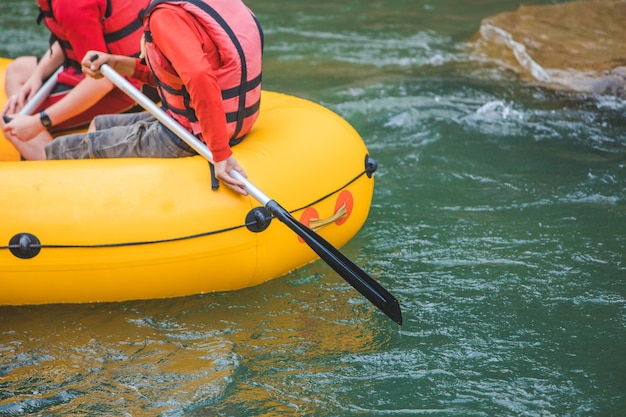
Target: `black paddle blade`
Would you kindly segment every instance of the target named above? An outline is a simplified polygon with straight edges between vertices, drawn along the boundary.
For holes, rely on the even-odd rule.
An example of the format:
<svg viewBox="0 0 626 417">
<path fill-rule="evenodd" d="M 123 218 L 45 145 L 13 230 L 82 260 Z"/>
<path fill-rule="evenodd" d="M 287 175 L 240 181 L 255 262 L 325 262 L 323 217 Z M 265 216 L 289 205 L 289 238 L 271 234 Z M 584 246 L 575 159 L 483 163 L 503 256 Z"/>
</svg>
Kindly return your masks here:
<svg viewBox="0 0 626 417">
<path fill-rule="evenodd" d="M 322 237 L 293 218 L 290 213 L 273 200 L 266 203 L 266 208 L 277 218 L 296 233 L 330 266 L 343 278 L 358 291 L 396 323 L 402 325 L 402 312 L 397 299 L 376 281 Z"/>
</svg>

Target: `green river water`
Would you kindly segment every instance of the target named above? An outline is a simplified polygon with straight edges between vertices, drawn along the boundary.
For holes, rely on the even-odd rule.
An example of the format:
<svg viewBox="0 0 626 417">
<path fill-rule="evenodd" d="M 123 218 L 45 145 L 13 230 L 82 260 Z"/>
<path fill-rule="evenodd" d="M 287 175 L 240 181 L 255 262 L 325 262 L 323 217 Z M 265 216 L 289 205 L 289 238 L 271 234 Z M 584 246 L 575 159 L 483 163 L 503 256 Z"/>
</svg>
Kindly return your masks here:
<svg viewBox="0 0 626 417">
<path fill-rule="evenodd" d="M 297 95 L 323 104 L 346 118 L 360 133 L 379 166 L 369 220 L 357 236 L 341 250 L 400 299 L 405 324 L 396 326 L 320 261 L 258 287 L 235 292 L 172 299 L 107 304 L 0 307 L 0 416 L 422 416 L 624 416 L 626 405 L 626 95 L 556 89 L 530 81 L 528 75 L 503 64 L 504 60 L 474 50 L 482 19 L 516 9 L 523 3 L 510 0 L 407 0 L 349 1 L 249 0 L 266 32 L 264 88 Z M 47 32 L 33 23 L 37 13 L 35 0 L 2 0 L 0 7 L 0 57 L 44 52 L 47 45 Z M 560 17 L 553 27 L 584 29 L 590 15 L 578 13 L 572 22 Z M 605 34 L 589 30 L 589 45 L 605 41 Z M 556 5 L 560 1 L 525 1 L 525 5 Z"/>
</svg>

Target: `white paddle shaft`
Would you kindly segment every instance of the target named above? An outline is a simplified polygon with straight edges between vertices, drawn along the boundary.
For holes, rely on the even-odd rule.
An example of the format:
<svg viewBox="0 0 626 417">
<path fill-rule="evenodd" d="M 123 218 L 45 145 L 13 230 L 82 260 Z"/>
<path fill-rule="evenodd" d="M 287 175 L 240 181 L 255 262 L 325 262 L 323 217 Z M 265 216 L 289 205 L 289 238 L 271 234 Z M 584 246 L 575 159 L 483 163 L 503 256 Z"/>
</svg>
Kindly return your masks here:
<svg viewBox="0 0 626 417">
<path fill-rule="evenodd" d="M 58 74 L 62 71 L 63 67 L 61 65 L 48 79 L 28 102 L 19 112 L 20 115 L 28 115 L 33 114 L 40 105 L 50 94 L 55 87 L 57 83 L 58 78 Z"/>
<path fill-rule="evenodd" d="M 192 148 L 199 154 L 206 158 L 209 162 L 213 161 L 212 153 L 201 141 L 172 118 L 163 110 L 136 88 L 122 76 L 106 63 L 100 67 L 100 71 L 121 90 L 133 98 L 142 107 L 154 116 L 158 120 Z M 260 203 L 265 206 L 271 199 L 262 192 L 238 172 L 232 169 L 229 173 L 232 177 L 244 183 L 246 191 Z"/>
</svg>

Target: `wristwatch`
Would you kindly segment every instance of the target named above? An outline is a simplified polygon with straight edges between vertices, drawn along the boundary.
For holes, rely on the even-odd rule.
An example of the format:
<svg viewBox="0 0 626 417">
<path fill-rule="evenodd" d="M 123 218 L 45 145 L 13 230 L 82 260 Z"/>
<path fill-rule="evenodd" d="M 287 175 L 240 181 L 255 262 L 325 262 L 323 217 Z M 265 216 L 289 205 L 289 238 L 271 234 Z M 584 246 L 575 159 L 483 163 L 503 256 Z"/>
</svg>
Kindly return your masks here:
<svg viewBox="0 0 626 417">
<path fill-rule="evenodd" d="M 41 124 L 46 128 L 48 128 L 52 126 L 52 123 L 50 118 L 43 110 L 39 112 Z"/>
</svg>

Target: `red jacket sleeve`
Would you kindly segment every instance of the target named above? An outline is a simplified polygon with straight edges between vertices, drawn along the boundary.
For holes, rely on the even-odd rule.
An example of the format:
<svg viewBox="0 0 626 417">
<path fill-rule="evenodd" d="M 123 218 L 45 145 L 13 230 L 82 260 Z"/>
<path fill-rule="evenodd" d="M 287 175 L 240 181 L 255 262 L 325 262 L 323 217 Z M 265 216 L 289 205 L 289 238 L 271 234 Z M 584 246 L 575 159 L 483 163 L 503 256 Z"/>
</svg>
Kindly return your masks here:
<svg viewBox="0 0 626 417">
<path fill-rule="evenodd" d="M 232 153 L 230 148 L 225 113 L 222 102 L 221 91 L 215 74 L 206 55 L 218 54 L 214 45 L 205 45 L 203 50 L 203 39 L 200 33 L 201 29 L 195 19 L 189 14 L 179 7 L 166 5 L 170 7 L 160 7 L 153 11 L 150 20 L 150 29 L 154 43 L 170 62 L 188 90 L 191 100 L 191 106 L 194 110 L 199 121 L 201 132 L 201 138 L 207 145 L 212 154 L 215 162 L 219 162 L 228 158 Z M 211 47 L 214 51 L 206 50 Z"/>
<path fill-rule="evenodd" d="M 89 50 L 107 51 L 107 47 L 104 38 L 104 31 L 102 23 L 102 17 L 104 13 L 105 2 L 101 0 L 94 0 L 92 1 L 80 1 L 78 2 L 66 1 L 59 3 L 59 21 L 66 33 L 67 39 L 75 53 L 79 62 Z"/>
</svg>

